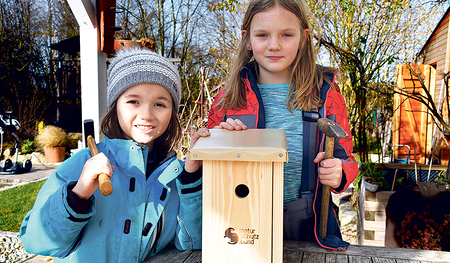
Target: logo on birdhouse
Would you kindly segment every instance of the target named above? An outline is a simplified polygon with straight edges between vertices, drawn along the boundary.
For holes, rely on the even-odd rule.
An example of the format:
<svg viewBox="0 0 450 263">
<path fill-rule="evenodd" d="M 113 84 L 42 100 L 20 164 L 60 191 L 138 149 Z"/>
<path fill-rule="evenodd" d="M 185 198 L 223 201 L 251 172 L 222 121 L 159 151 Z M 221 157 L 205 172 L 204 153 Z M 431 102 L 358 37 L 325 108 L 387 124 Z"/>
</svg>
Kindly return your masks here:
<svg viewBox="0 0 450 263">
<path fill-rule="evenodd" d="M 230 227 L 225 230 L 225 233 L 224 238 L 228 238 L 228 244 L 233 244 L 231 245 L 238 244 L 254 244 L 255 240 L 259 239 L 259 234 L 256 234 L 256 230 L 251 228 L 240 228 L 239 230 L 239 234 L 235 233 L 235 229 L 232 227 Z"/>
</svg>

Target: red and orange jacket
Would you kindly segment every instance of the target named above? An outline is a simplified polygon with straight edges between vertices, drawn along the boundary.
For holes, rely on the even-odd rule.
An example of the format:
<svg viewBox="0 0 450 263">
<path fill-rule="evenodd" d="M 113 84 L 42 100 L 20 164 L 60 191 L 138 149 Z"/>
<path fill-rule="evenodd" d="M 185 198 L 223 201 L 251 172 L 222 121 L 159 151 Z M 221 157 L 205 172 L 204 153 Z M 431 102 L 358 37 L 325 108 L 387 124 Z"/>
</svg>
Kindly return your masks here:
<svg viewBox="0 0 450 263">
<path fill-rule="evenodd" d="M 323 107 L 318 108 L 311 112 L 304 112 L 303 117 L 303 128 L 304 132 L 303 145 L 303 171 L 308 171 L 302 173 L 307 179 L 302 179 L 302 190 L 310 190 L 315 192 L 314 204 L 316 239 L 320 245 L 326 248 L 333 249 L 345 250 L 349 243 L 342 240 L 340 232 L 330 203 L 327 236 L 323 241 L 318 234 L 318 223 L 320 208 L 320 203 L 321 195 L 317 194 L 321 188 L 317 174 L 318 165 L 314 164 L 312 161 L 319 151 L 324 151 L 324 134 L 318 130 L 316 121 L 320 117 L 325 117 L 335 121 L 349 134 L 349 138 L 342 138 L 335 141 L 334 157 L 342 160 L 343 174 L 341 185 L 337 188 L 331 190 L 335 193 L 340 193 L 347 189 L 358 173 L 357 163 L 352 153 L 353 149 L 352 138 L 350 130 L 345 102 L 335 81 L 334 75 L 328 76 L 333 80 L 330 86 L 325 80 L 320 92 L 320 97 L 324 102 Z M 245 85 L 247 102 L 247 106 L 243 108 L 226 110 L 222 110 L 214 106 L 223 94 L 224 90 L 220 91 L 215 98 L 208 117 L 208 128 L 213 128 L 223 122 L 228 118 L 236 119 L 237 118 L 247 125 L 250 130 L 252 128 L 261 129 L 265 128 L 265 110 L 255 78 L 255 66 L 250 64 L 241 69 L 240 76 Z M 310 141 L 315 141 L 315 145 L 310 145 Z M 306 134 L 310 131 L 312 136 Z"/>
</svg>

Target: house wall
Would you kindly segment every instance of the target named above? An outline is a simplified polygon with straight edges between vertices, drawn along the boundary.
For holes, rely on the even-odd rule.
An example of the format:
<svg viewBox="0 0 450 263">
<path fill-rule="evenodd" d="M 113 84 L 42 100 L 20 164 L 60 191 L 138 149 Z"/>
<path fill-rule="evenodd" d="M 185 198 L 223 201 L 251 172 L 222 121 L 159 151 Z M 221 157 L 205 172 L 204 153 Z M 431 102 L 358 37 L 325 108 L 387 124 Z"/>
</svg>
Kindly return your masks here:
<svg viewBox="0 0 450 263">
<path fill-rule="evenodd" d="M 444 103 L 445 97 L 440 95 L 443 88 L 442 95 L 445 95 L 445 88 L 442 84 L 444 72 L 450 72 L 450 55 L 449 20 L 450 12 L 442 21 L 442 22 L 436 30 L 428 43 L 424 48 L 420 56 L 419 63 L 431 65 L 436 69 L 434 100 L 437 105 L 444 105 L 443 110 L 443 116 L 448 116 L 448 110 Z M 443 137 L 440 132 L 436 132 L 435 139 L 435 144 L 436 142 L 434 153 L 435 160 L 440 160 L 442 164 L 448 164 L 449 149 L 443 141 Z"/>
<path fill-rule="evenodd" d="M 443 77 L 444 72 L 449 70 L 446 64 L 447 42 L 448 36 L 449 16 L 447 16 L 442 23 L 430 40 L 428 44 L 424 49 L 421 56 L 421 64 L 425 64 L 432 65 L 436 70 L 436 90 L 435 97 L 438 98 Z"/>
</svg>

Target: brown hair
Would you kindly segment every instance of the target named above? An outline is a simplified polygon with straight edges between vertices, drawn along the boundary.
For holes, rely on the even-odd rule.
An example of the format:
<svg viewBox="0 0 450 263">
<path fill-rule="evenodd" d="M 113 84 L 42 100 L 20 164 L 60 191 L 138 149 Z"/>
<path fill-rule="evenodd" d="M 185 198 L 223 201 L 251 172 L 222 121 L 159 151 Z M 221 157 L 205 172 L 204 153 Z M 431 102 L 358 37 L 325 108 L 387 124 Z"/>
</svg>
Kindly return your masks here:
<svg viewBox="0 0 450 263">
<path fill-rule="evenodd" d="M 172 115 L 169 123 L 167 128 L 163 134 L 156 139 L 154 144 L 154 148 L 157 147 L 165 152 L 169 152 L 171 150 L 178 150 L 181 144 L 182 132 L 181 126 L 179 120 L 175 107 L 172 107 Z M 101 125 L 101 132 L 106 136 L 111 139 L 127 139 L 125 134 L 121 128 L 118 121 L 117 110 L 117 99 L 113 104 L 110 109 L 102 120 Z"/>
<path fill-rule="evenodd" d="M 322 102 L 318 96 L 324 80 L 331 84 L 331 81 L 323 73 L 334 72 L 334 69 L 316 65 L 316 56 L 314 46 L 312 40 L 312 33 L 310 33 L 303 46 L 297 53 L 297 55 L 291 66 L 292 68 L 290 79 L 290 83 L 289 92 L 287 100 L 287 108 L 292 112 L 293 109 L 308 110 L 321 106 Z M 240 70 L 253 59 L 253 55 L 252 51 L 247 49 L 246 44 L 249 40 L 250 34 L 246 33 L 240 43 L 236 58 L 230 71 L 230 74 L 226 84 L 227 88 L 217 104 L 221 110 L 225 110 L 235 108 L 241 108 L 246 106 L 246 93 L 244 84 L 240 77 Z M 282 7 L 296 15 L 300 22 L 301 29 L 311 29 L 309 18 L 310 13 L 304 0 L 251 0 L 248 5 L 242 24 L 241 30 L 249 32 L 252 19 L 256 14 L 270 9 L 277 5 Z M 318 92 L 313 91 L 317 89 Z"/>
</svg>

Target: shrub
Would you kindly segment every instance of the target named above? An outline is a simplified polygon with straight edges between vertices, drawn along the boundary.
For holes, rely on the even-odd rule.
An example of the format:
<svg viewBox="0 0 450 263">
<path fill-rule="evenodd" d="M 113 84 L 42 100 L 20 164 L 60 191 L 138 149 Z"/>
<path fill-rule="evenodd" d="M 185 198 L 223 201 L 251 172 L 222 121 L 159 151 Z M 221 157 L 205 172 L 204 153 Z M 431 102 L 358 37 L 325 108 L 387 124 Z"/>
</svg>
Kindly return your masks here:
<svg viewBox="0 0 450 263">
<path fill-rule="evenodd" d="M 69 133 L 67 134 L 68 142 L 66 146 L 71 149 L 75 149 L 78 148 L 78 141 L 81 140 L 82 140 L 82 133 Z"/>
<path fill-rule="evenodd" d="M 43 130 L 37 135 L 36 139 L 39 146 L 43 148 L 48 148 L 62 146 L 66 146 L 68 142 L 68 140 L 66 132 L 62 129 L 56 126 L 50 125 L 48 125 L 43 128 Z"/>
<path fill-rule="evenodd" d="M 34 150 L 34 141 L 28 139 L 24 139 L 26 140 L 22 141 L 21 152 L 23 154 L 32 153 Z"/>
</svg>

